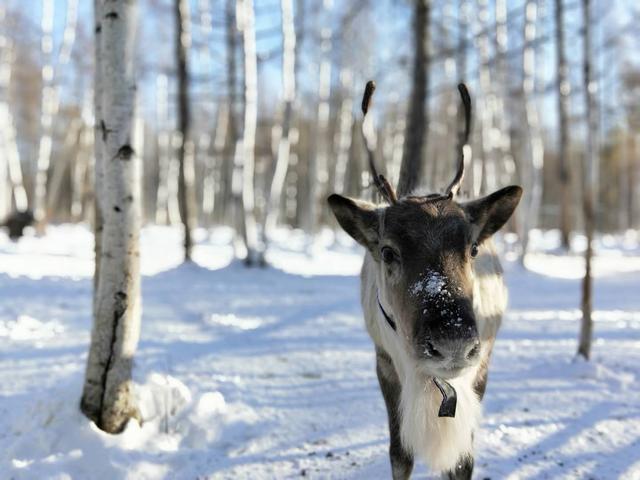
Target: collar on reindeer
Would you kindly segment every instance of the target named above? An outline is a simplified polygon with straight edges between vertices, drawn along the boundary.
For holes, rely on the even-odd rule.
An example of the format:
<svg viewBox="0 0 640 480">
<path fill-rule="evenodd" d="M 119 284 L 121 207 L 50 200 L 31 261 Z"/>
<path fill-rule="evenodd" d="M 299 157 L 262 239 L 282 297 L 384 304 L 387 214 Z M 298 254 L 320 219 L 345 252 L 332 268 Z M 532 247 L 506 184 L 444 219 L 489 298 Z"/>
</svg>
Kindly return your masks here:
<svg viewBox="0 0 640 480">
<path fill-rule="evenodd" d="M 376 292 L 378 306 L 385 319 L 391 328 L 395 331 L 396 331 L 396 325 L 395 323 L 387 313 L 384 309 L 380 301 L 378 292 Z"/>
<path fill-rule="evenodd" d="M 455 417 L 457 402 L 457 393 L 453 386 L 446 381 L 434 376 L 433 381 L 443 397 L 438 413 L 438 417 Z M 379 296 L 379 292 L 376 292 L 377 301 L 380 311 L 392 330 L 397 331 L 396 323 L 392 319 L 387 313 L 380 302 Z"/>
</svg>

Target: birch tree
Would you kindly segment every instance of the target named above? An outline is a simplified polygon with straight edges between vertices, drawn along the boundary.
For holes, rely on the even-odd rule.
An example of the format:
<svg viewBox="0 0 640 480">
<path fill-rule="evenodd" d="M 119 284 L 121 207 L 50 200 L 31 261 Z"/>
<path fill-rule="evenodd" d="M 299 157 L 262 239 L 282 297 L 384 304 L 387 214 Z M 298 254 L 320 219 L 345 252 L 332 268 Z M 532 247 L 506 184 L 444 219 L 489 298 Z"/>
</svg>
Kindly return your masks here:
<svg viewBox="0 0 640 480">
<path fill-rule="evenodd" d="M 281 0 L 281 16 L 283 45 L 282 74 L 283 116 L 281 133 L 277 149 L 276 165 L 268 195 L 264 218 L 263 229 L 264 252 L 267 248 L 270 235 L 275 228 L 279 214 L 283 188 L 289 163 L 291 144 L 291 129 L 296 87 L 296 73 L 295 69 L 296 43 L 293 9 L 293 0 Z"/>
<path fill-rule="evenodd" d="M 537 225 L 542 197 L 542 176 L 544 149 L 535 97 L 535 53 L 536 27 L 538 4 L 537 0 L 527 0 L 525 4 L 525 19 L 523 32 L 524 44 L 522 69 L 523 73 L 522 92 L 524 103 L 524 116 L 525 140 L 522 170 L 522 179 L 527 198 L 521 211 L 521 240 L 522 244 L 521 261 L 523 262 L 528 249 L 530 230 Z"/>
<path fill-rule="evenodd" d="M 223 180 L 222 185 L 223 190 L 222 197 L 225 203 L 223 217 L 228 223 L 239 225 L 235 218 L 241 207 L 240 190 L 240 170 L 236 175 L 235 152 L 238 142 L 239 131 L 237 113 L 237 84 L 236 57 L 238 40 L 237 31 L 237 24 L 235 16 L 235 0 L 227 0 L 225 8 L 225 33 L 226 55 L 226 81 L 228 101 L 228 142 L 231 148 L 225 148 L 222 176 Z M 237 185 L 237 189 L 233 188 Z"/>
<path fill-rule="evenodd" d="M 323 13 L 320 17 L 323 23 L 320 32 L 321 39 L 320 44 L 321 56 L 318 75 L 318 104 L 316 116 L 316 129 L 313 141 L 313 151 L 309 158 L 307 217 L 306 231 L 312 235 L 316 233 L 317 225 L 321 216 L 317 210 L 326 189 L 329 178 L 328 171 L 328 132 L 330 113 L 331 76 L 332 64 L 331 56 L 333 43 L 333 33 L 329 21 L 329 16 L 332 5 L 332 0 L 322 0 Z"/>
<path fill-rule="evenodd" d="M 139 419 L 131 378 L 133 358 L 139 337 L 140 313 L 139 233 L 140 225 L 140 194 L 139 161 L 131 146 L 135 98 L 134 58 L 135 18 L 135 4 L 126 0 L 96 1 L 96 90 L 96 123 L 98 130 L 96 149 L 96 164 L 97 178 L 102 184 L 97 187 L 99 199 L 98 205 L 103 221 L 103 226 L 100 256 L 95 261 L 99 265 L 94 318 L 81 405 L 81 410 L 103 430 L 110 433 L 121 432 L 130 418 Z"/>
<path fill-rule="evenodd" d="M 6 171 L 9 181 L 9 187 L 15 209 L 20 212 L 26 211 L 28 207 L 28 201 L 23 182 L 22 169 L 17 141 L 16 129 L 10 105 L 9 90 L 14 62 L 14 53 L 12 40 L 5 32 L 6 6 L 0 4 L 0 152 L 6 160 Z M 3 215 L 9 212 L 2 212 Z"/>
<path fill-rule="evenodd" d="M 578 354 L 588 360 L 590 358 L 592 338 L 593 323 L 592 318 L 593 284 L 592 277 L 593 237 L 595 226 L 595 187 L 596 172 L 599 153 L 596 97 L 598 87 L 593 75 L 592 66 L 593 57 L 592 50 L 591 0 L 582 0 L 583 26 L 583 80 L 587 129 L 587 137 L 585 159 L 583 171 L 583 210 L 586 240 L 585 261 L 585 273 L 582 283 L 582 298 L 581 302 L 582 314 L 582 319 L 579 337 Z"/>
<path fill-rule="evenodd" d="M 236 171 L 235 189 L 241 191 L 242 214 L 242 231 L 246 254 L 245 261 L 247 265 L 252 265 L 257 262 L 258 244 L 258 235 L 254 209 L 255 205 L 254 196 L 255 144 L 257 121 L 257 57 L 255 35 L 255 22 L 253 0 L 239 0 L 237 14 L 237 23 L 242 34 L 244 58 L 244 113 L 242 137 L 237 143 L 234 163 Z"/>
<path fill-rule="evenodd" d="M 492 77 L 489 63 L 491 59 L 489 33 L 490 29 L 488 0 L 477 0 L 478 7 L 475 24 L 477 32 L 475 37 L 479 56 L 479 82 L 482 93 L 480 100 L 481 105 L 478 112 L 481 135 L 482 156 L 480 182 L 474 182 L 474 195 L 478 196 L 497 189 L 495 181 L 496 174 L 495 169 L 495 159 L 496 147 L 495 143 L 494 108 L 496 101 L 494 89 L 496 81 Z"/>
<path fill-rule="evenodd" d="M 42 73 L 42 89 L 40 127 L 41 133 L 37 161 L 34 196 L 34 212 L 38 233 L 43 233 L 46 224 L 47 210 L 47 184 L 53 144 L 53 123 L 59 108 L 59 93 L 55 78 L 56 68 L 59 70 L 69 62 L 75 38 L 78 10 L 78 0 L 67 0 L 66 24 L 57 64 L 54 69 L 53 40 L 53 31 L 55 8 L 55 0 L 42 0 L 42 12 L 41 27 L 42 31 L 41 44 L 41 53 L 43 62 Z"/>
<path fill-rule="evenodd" d="M 192 237 L 192 231 L 195 225 L 195 215 L 196 203 L 194 185 L 195 178 L 194 165 L 194 144 L 190 136 L 191 123 L 190 118 L 189 89 L 189 77 L 187 61 L 188 53 L 191 44 L 189 4 L 188 0 L 175 0 L 176 40 L 176 50 L 178 81 L 178 127 L 180 140 L 178 147 L 179 173 L 178 179 L 179 185 L 178 191 L 179 199 L 180 215 L 183 226 L 185 261 L 191 261 L 193 244 Z"/>
<path fill-rule="evenodd" d="M 57 109 L 55 91 L 53 87 L 54 74 L 53 61 L 53 33 L 55 0 L 42 0 L 41 27 L 42 31 L 41 44 L 41 54 L 43 62 L 42 73 L 42 86 L 40 122 L 41 134 L 37 160 L 37 169 L 35 181 L 34 200 L 34 212 L 38 233 L 43 233 L 46 211 L 46 191 L 47 177 L 52 147 L 52 127 L 54 111 Z"/>
<path fill-rule="evenodd" d="M 429 124 L 427 94 L 429 79 L 428 73 L 429 67 L 429 41 L 431 0 L 416 0 L 413 14 L 414 40 L 414 56 L 412 88 L 407 119 L 404 148 L 398 186 L 398 194 L 403 195 L 414 189 L 422 177 L 424 169 L 423 160 L 423 153 L 425 149 L 426 137 Z"/>
<path fill-rule="evenodd" d="M 569 250 L 570 221 L 569 212 L 571 198 L 570 194 L 569 147 L 569 99 L 570 91 L 569 72 L 565 50 L 564 9 L 564 0 L 555 0 L 556 46 L 556 82 L 558 103 L 559 137 L 558 162 L 558 176 L 560 183 L 560 228 L 562 248 Z"/>
</svg>

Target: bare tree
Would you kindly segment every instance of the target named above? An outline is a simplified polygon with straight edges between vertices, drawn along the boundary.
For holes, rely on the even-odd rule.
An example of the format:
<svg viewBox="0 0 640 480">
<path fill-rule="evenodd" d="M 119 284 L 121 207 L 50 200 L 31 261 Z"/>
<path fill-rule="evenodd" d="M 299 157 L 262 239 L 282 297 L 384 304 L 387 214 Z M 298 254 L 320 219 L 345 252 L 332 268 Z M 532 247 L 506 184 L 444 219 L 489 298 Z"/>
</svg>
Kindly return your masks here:
<svg viewBox="0 0 640 480">
<path fill-rule="evenodd" d="M 323 6 L 323 15 L 319 16 L 322 20 L 320 31 L 320 42 L 321 56 L 318 75 L 318 98 L 316 118 L 316 129 L 313 139 L 313 150 L 309 158 L 308 191 L 307 205 L 308 209 L 306 230 L 310 234 L 316 234 L 317 224 L 321 217 L 318 211 L 318 207 L 325 192 L 329 178 L 328 171 L 328 131 L 330 115 L 331 74 L 332 64 L 333 32 L 328 20 L 332 3 L 324 1 Z"/>
<path fill-rule="evenodd" d="M 6 159 L 6 165 L 10 189 L 15 209 L 21 212 L 26 211 L 28 207 L 28 201 L 23 182 L 23 178 L 14 120 L 9 101 L 9 89 L 14 61 L 14 52 L 12 40 L 4 33 L 6 13 L 6 6 L 0 4 L 0 151 Z M 2 216 L 9 212 L 0 212 Z"/>
<path fill-rule="evenodd" d="M 234 187 L 236 194 L 240 191 L 242 207 L 242 231 L 246 255 L 245 261 L 247 265 L 252 265 L 257 262 L 258 244 L 258 235 L 254 209 L 255 205 L 254 192 L 255 148 L 255 142 L 257 122 L 257 103 L 258 99 L 257 82 L 257 57 L 255 35 L 255 22 L 253 0 L 239 0 L 237 12 L 237 23 L 242 34 L 244 58 L 244 115 L 242 136 L 237 143 L 234 164 Z"/>
<path fill-rule="evenodd" d="M 535 96 L 535 47 L 538 0 L 527 0 L 525 4 L 525 18 L 523 32 L 524 44 L 522 69 L 523 73 L 522 88 L 522 93 L 524 104 L 524 128 L 526 133 L 522 160 L 522 178 L 526 199 L 524 203 L 525 208 L 521 209 L 521 240 L 522 244 L 521 261 L 523 262 L 528 249 L 530 230 L 537 225 L 542 197 L 543 180 L 542 175 L 544 151 L 544 146 L 541 134 L 539 118 Z"/>
<path fill-rule="evenodd" d="M 569 211 L 571 197 L 570 193 L 569 148 L 569 99 L 570 91 L 569 70 L 566 57 L 565 48 L 564 13 L 564 0 L 555 0 L 556 43 L 557 71 L 556 84 L 557 88 L 559 129 L 558 172 L 560 184 L 560 227 L 562 247 L 567 251 L 570 247 L 569 238 L 571 229 Z"/>
<path fill-rule="evenodd" d="M 429 43 L 431 0 L 416 0 L 413 17 L 414 29 L 414 49 L 415 53 L 413 68 L 412 90 L 410 99 L 403 154 L 397 193 L 401 195 L 408 193 L 416 187 L 424 169 L 423 155 L 429 123 L 427 95 L 429 78 L 428 74 L 429 66 Z"/>
<path fill-rule="evenodd" d="M 295 69 L 296 43 L 293 9 L 293 0 L 281 0 L 281 16 L 283 44 L 282 77 L 283 101 L 284 105 L 281 132 L 278 144 L 275 169 L 268 195 L 263 224 L 263 232 L 264 249 L 262 253 L 264 263 L 264 252 L 266 251 L 270 235 L 275 228 L 280 210 L 281 197 L 289 162 L 291 143 L 291 129 L 296 87 L 296 73 Z"/>
<path fill-rule="evenodd" d="M 189 4 L 188 0 L 175 0 L 176 38 L 176 50 L 178 81 L 178 128 L 180 139 L 178 148 L 179 174 L 178 178 L 179 186 L 178 191 L 179 199 L 180 215 L 183 225 L 185 261 L 191 261 L 193 244 L 192 237 L 192 231 L 195 225 L 195 217 L 196 203 L 194 187 L 195 176 L 194 167 L 194 144 L 190 136 L 191 123 L 190 114 L 188 59 L 188 51 L 191 45 Z"/>
<path fill-rule="evenodd" d="M 41 132 L 37 162 L 34 197 L 34 212 L 38 233 L 43 233 L 47 219 L 47 187 L 49 166 L 51 159 L 53 143 L 53 123 L 59 109 L 59 85 L 55 78 L 56 70 L 60 70 L 70 59 L 75 38 L 78 10 L 78 0 L 67 0 L 66 24 L 63 35 L 63 39 L 56 67 L 54 63 L 53 46 L 54 8 L 55 0 L 43 0 L 41 26 L 42 30 L 41 47 L 41 52 L 44 63 L 42 69 L 42 91 L 40 124 Z"/>
<path fill-rule="evenodd" d="M 496 163 L 495 157 L 496 149 L 494 132 L 495 128 L 494 124 L 495 116 L 494 108 L 496 103 L 495 92 L 495 79 L 492 79 L 490 64 L 491 55 L 489 34 L 490 30 L 488 0 L 477 0 L 478 8 L 476 18 L 477 31 L 476 40 L 479 57 L 479 83 L 482 91 L 481 106 L 478 113 L 481 135 L 482 156 L 481 160 L 482 172 L 479 183 L 473 186 L 477 188 L 474 194 L 479 195 L 496 189 L 496 173 L 495 169 Z"/>
<path fill-rule="evenodd" d="M 593 323 L 592 319 L 593 285 L 592 277 L 593 237 L 595 226 L 595 208 L 596 172 L 599 153 L 598 134 L 597 108 L 596 104 L 597 84 L 594 79 L 592 68 L 592 33 L 590 0 L 582 0 L 583 20 L 583 82 L 585 94 L 585 109 L 587 124 L 587 142 L 583 174 L 583 210 L 586 240 L 585 261 L 585 273 L 582 284 L 582 298 L 581 302 L 582 318 L 577 354 L 588 360 L 590 358 L 592 338 Z"/>
<path fill-rule="evenodd" d="M 110 433 L 121 432 L 130 418 L 139 418 L 131 378 L 133 359 L 139 335 L 140 313 L 139 233 L 140 219 L 139 161 L 131 146 L 135 97 L 134 59 L 135 17 L 135 4 L 126 0 L 98 1 L 94 3 L 96 10 L 96 79 L 96 101 L 100 106 L 95 113 L 99 133 L 96 145 L 98 179 L 103 184 L 97 188 L 100 198 L 98 204 L 103 220 L 103 226 L 100 256 L 95 260 L 99 265 L 96 297 L 94 301 L 95 312 L 81 405 L 81 410 L 102 429 Z"/>
<path fill-rule="evenodd" d="M 55 103 L 59 100 L 55 97 L 56 92 L 53 86 L 54 77 L 53 56 L 53 33 L 55 0 L 42 0 L 41 26 L 42 30 L 41 47 L 41 53 L 43 61 L 42 72 L 42 91 L 40 121 L 41 134 L 37 162 L 37 170 L 35 182 L 34 201 L 34 213 L 37 224 L 38 232 L 43 233 L 45 223 L 46 207 L 45 203 L 46 197 L 47 176 L 52 148 L 52 127 L 54 111 L 58 108 Z"/>
</svg>

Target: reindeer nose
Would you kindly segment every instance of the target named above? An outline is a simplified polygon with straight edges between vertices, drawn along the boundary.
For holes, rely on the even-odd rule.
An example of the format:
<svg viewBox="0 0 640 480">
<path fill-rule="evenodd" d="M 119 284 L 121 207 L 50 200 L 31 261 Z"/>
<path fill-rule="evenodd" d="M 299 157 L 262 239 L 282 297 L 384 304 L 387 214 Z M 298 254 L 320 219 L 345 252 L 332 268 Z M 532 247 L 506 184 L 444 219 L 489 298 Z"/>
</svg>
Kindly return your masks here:
<svg viewBox="0 0 640 480">
<path fill-rule="evenodd" d="M 424 357 L 436 361 L 447 361 L 465 366 L 477 360 L 480 353 L 480 342 L 478 338 L 473 338 L 469 339 L 446 339 L 436 340 L 432 339 L 425 342 L 423 353 Z"/>
</svg>

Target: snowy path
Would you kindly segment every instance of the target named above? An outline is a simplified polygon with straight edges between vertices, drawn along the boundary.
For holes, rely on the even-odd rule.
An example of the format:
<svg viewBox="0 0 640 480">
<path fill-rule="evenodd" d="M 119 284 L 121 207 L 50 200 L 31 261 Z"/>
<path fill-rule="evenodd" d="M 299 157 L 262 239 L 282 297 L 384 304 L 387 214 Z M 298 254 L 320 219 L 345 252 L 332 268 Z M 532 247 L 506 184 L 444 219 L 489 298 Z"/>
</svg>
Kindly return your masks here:
<svg viewBox="0 0 640 480">
<path fill-rule="evenodd" d="M 178 232 L 153 226 L 143 234 L 144 309 L 142 334 L 135 371 L 146 422 L 142 429 L 132 424 L 122 436 L 111 437 L 96 430 L 76 412 L 90 327 L 91 291 L 91 237 L 82 227 L 53 227 L 45 239 L 27 238 L 17 245 L 0 236 L 0 479 L 19 478 L 187 478 L 340 478 L 359 479 L 388 478 L 386 417 L 373 366 L 373 352 L 363 327 L 358 300 L 359 253 L 350 246 L 318 249 L 312 260 L 301 253 L 303 238 L 295 238 L 272 255 L 277 269 L 249 270 L 229 261 L 231 252 L 225 231 L 207 239 L 202 231 L 195 257 L 198 265 L 179 266 Z M 579 259 L 539 255 L 532 260 L 529 271 L 506 264 L 512 304 L 495 349 L 486 400 L 484 425 L 478 437 L 476 478 L 640 478 L 640 275 L 640 255 L 609 248 L 597 262 L 595 346 L 593 364 L 572 363 L 578 325 Z M 413 478 L 430 478 L 423 465 L 418 464 Z"/>
</svg>

